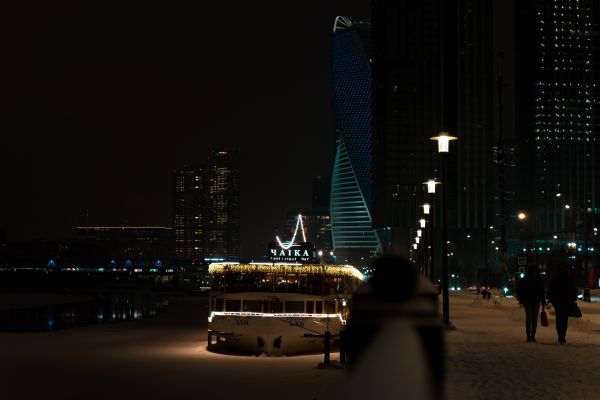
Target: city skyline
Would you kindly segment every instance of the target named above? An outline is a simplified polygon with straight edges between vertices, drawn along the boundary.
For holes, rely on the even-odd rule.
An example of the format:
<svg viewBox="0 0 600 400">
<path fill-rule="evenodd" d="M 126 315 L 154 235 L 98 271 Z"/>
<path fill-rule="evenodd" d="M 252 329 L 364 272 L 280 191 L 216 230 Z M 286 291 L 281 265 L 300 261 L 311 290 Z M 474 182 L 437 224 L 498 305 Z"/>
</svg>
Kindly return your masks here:
<svg viewBox="0 0 600 400">
<path fill-rule="evenodd" d="M 72 1 L 51 7 L 39 7 L 35 0 L 6 11 L 6 32 L 0 43 L 8 61 L 3 65 L 2 124 L 6 144 L 0 163 L 0 177 L 11 194 L 0 199 L 0 230 L 10 239 L 67 239 L 77 225 L 171 225 L 171 172 L 181 166 L 207 159 L 210 150 L 223 147 L 241 149 L 244 158 L 241 185 L 242 257 L 260 255 L 288 209 L 309 206 L 312 176 L 330 175 L 335 146 L 333 139 L 334 119 L 331 102 L 330 51 L 331 21 L 339 14 L 369 18 L 370 1 L 307 2 L 282 8 L 270 2 L 156 7 L 127 1 L 117 9 L 108 4 L 97 7 Z M 289 30 L 289 21 L 302 21 Z M 278 196 L 265 195 L 277 189 Z"/>
</svg>

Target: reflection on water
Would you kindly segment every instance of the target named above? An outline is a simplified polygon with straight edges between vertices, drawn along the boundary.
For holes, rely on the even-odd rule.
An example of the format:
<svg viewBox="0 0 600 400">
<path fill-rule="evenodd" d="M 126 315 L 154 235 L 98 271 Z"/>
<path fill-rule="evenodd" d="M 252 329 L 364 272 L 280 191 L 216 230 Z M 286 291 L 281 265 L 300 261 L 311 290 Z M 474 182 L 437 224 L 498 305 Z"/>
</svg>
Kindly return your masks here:
<svg viewBox="0 0 600 400">
<path fill-rule="evenodd" d="M 165 294 L 151 293 L 122 293 L 106 292 L 96 294 L 94 300 L 71 304 L 64 304 L 33 308 L 6 310 L 0 311 L 0 332 L 48 331 L 76 326 L 85 326 L 90 324 L 114 322 L 149 318 L 153 318 L 159 310 L 169 306 L 169 299 Z"/>
</svg>

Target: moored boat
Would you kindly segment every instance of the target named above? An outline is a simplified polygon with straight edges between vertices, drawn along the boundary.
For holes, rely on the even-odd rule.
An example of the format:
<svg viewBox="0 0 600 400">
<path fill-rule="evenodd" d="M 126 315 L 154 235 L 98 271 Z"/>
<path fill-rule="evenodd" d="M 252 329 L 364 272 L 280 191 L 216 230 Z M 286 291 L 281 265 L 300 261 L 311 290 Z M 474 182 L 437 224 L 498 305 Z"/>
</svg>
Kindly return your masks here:
<svg viewBox="0 0 600 400">
<path fill-rule="evenodd" d="M 356 268 L 346 265 L 303 264 L 295 263 L 253 263 L 249 264 L 222 263 L 209 265 L 209 272 L 213 278 L 213 290 L 210 296 L 209 339 L 215 337 L 229 347 L 240 351 L 273 355 L 293 354 L 322 351 L 324 346 L 323 336 L 328 331 L 335 340 L 344 328 L 351 294 L 362 280 L 362 275 Z"/>
</svg>

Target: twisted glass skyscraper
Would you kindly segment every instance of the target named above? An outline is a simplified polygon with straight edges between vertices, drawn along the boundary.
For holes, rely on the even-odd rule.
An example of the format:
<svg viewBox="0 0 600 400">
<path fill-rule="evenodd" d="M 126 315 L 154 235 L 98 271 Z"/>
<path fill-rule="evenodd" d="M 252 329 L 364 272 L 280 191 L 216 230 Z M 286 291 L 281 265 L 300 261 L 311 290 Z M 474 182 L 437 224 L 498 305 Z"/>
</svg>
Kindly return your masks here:
<svg viewBox="0 0 600 400">
<path fill-rule="evenodd" d="M 372 201 L 372 127 L 371 90 L 372 77 L 369 57 L 370 49 L 370 23 L 352 21 L 343 17 L 337 17 L 334 24 L 333 33 L 332 70 L 334 104 L 339 135 L 338 144 L 332 178 L 331 203 L 332 236 L 334 249 L 340 261 L 349 261 L 372 256 L 378 251 L 380 245 L 372 225 L 371 213 Z"/>
</svg>

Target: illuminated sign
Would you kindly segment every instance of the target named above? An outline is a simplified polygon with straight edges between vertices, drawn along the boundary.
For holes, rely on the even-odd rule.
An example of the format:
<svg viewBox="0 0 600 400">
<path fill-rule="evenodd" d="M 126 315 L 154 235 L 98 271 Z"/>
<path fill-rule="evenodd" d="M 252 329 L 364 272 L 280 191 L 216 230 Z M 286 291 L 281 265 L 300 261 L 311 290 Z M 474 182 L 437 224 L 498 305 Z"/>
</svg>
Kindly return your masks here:
<svg viewBox="0 0 600 400">
<path fill-rule="evenodd" d="M 286 262 L 309 263 L 314 262 L 314 249 L 312 243 L 306 242 L 295 243 L 287 249 L 277 245 L 275 242 L 269 242 L 269 260 L 275 262 Z"/>
</svg>

